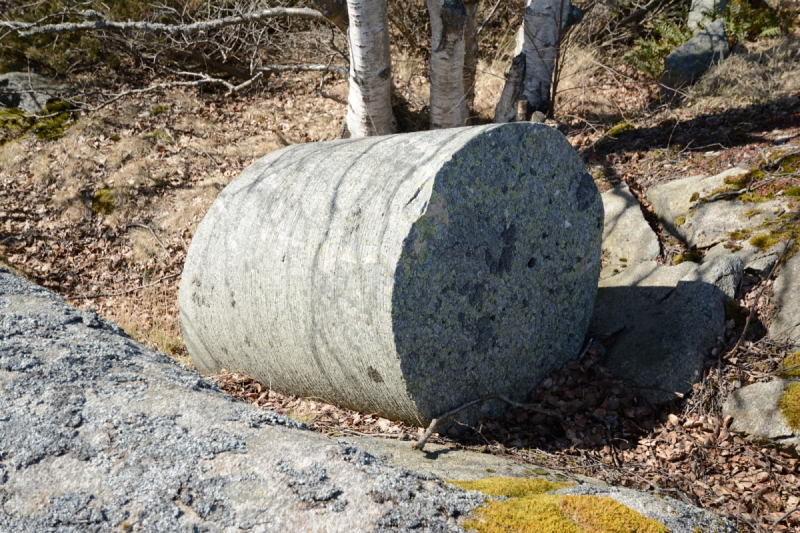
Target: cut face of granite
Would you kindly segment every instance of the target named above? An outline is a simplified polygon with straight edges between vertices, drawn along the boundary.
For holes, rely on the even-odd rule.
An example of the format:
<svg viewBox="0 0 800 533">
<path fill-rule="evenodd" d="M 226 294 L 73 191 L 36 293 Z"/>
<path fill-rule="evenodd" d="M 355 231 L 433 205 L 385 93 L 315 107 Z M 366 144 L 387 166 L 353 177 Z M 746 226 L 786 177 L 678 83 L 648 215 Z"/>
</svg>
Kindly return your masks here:
<svg viewBox="0 0 800 533">
<path fill-rule="evenodd" d="M 609 262 L 601 271 L 600 278 L 605 279 L 641 262 L 656 260 L 660 253 L 660 246 L 656 235 L 651 229 L 643 216 L 640 205 L 631 192 L 627 184 L 623 183 L 601 195 L 605 214 L 602 246 L 604 257 Z"/>
<path fill-rule="evenodd" d="M 710 198 L 715 192 L 725 187 L 725 179 L 748 173 L 746 169 L 734 168 L 710 177 L 696 176 L 672 181 L 651 187 L 647 192 L 647 196 L 660 222 L 668 231 L 692 248 L 708 248 L 718 243 L 730 240 L 732 232 L 760 227 L 766 221 L 774 219 L 775 214 L 789 208 L 789 201 L 783 198 L 779 198 L 756 204 L 742 202 L 738 199 L 704 202 L 703 198 Z"/>
<path fill-rule="evenodd" d="M 621 274 L 600 281 L 590 331 L 603 335 L 618 333 L 614 344 L 608 349 L 606 365 L 632 389 L 640 392 L 652 402 L 664 402 L 676 398 L 675 392 L 686 394 L 701 377 L 705 359 L 716 344 L 716 338 L 723 330 L 725 317 L 723 304 L 733 296 L 742 276 L 742 262 L 738 257 L 724 256 L 702 265 L 688 263 L 667 267 L 648 262 L 631 267 Z"/>
<path fill-rule="evenodd" d="M 577 355 L 589 323 L 599 275 L 603 212 L 599 191 L 576 153 L 560 132 L 542 124 L 514 123 L 295 145 L 272 153 L 252 164 L 219 195 L 196 232 L 186 260 L 180 294 L 181 325 L 187 347 L 199 371 L 212 374 L 222 368 L 250 375 L 280 392 L 321 399 L 345 407 L 422 425 L 444 412 L 480 396 L 501 393 L 521 402 L 546 374 Z M 458 414 L 465 423 L 500 414 L 505 406 L 497 401 Z"/>
<path fill-rule="evenodd" d="M 0 75 L 0 105 L 11 108 L 17 108 L 30 113 L 35 113 L 44 109 L 48 101 L 54 98 L 60 93 L 67 89 L 67 87 L 39 74 L 18 72 L 11 72 Z"/>
<path fill-rule="evenodd" d="M 734 391 L 723 405 L 722 413 L 724 417 L 731 416 L 733 420 L 730 427 L 732 431 L 743 434 L 755 440 L 771 441 L 786 449 L 793 449 L 800 454 L 800 431 L 795 431 L 790 428 L 785 417 L 778 405 L 790 380 L 775 379 L 769 382 L 751 384 Z"/>
<path fill-rule="evenodd" d="M 726 0 L 692 0 L 687 20 L 687 26 L 691 31 L 696 32 L 702 30 L 702 28 L 715 19 L 725 13 L 727 2 Z"/>
<path fill-rule="evenodd" d="M 456 519 L 482 503 L 484 499 L 447 484 L 428 474 L 419 474 L 391 466 L 353 446 L 337 442 L 303 429 L 303 424 L 232 399 L 198 374 L 131 340 L 117 326 L 66 305 L 59 297 L 18 277 L 0 271 L 0 530 L 9 532 L 78 531 L 84 532 L 127 531 L 255 531 L 285 532 L 462 531 Z"/>
<path fill-rule="evenodd" d="M 555 491 L 552 494 L 565 495 L 586 495 L 606 497 L 628 507 L 646 517 L 657 521 L 665 525 L 671 533 L 696 533 L 700 531 L 704 533 L 735 533 L 739 530 L 734 524 L 708 511 L 675 500 L 671 498 L 653 493 L 620 487 L 602 487 L 586 485 L 566 487 Z"/>
<path fill-rule="evenodd" d="M 713 65 L 718 63 L 727 58 L 730 52 L 723 19 L 717 19 L 669 54 L 664 61 L 664 70 L 660 79 L 661 93 L 663 97 L 670 99 L 677 95 L 677 91 L 690 85 L 695 82 Z"/>
<path fill-rule="evenodd" d="M 800 254 L 795 254 L 781 267 L 772 289 L 773 293 L 773 301 L 779 310 L 769 327 L 768 334 L 771 339 L 781 341 L 790 341 L 794 347 L 800 349 Z"/>
</svg>

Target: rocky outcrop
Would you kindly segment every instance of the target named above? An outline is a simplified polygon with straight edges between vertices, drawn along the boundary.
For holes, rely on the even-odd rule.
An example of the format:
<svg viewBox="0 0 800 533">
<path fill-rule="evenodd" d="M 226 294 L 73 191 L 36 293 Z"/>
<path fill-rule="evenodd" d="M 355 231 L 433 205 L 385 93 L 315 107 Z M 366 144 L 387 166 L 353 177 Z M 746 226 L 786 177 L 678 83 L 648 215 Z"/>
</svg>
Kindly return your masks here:
<svg viewBox="0 0 800 533">
<path fill-rule="evenodd" d="M 727 58 L 730 52 L 723 19 L 718 19 L 708 25 L 701 31 L 669 54 L 664 61 L 664 70 L 660 79 L 661 93 L 664 98 L 672 99 L 679 95 L 679 91 L 695 82 L 712 66 Z"/>
<path fill-rule="evenodd" d="M 290 146 L 257 161 L 219 195 L 195 234 L 186 261 L 180 296 L 181 322 L 187 348 L 199 370 L 210 373 L 222 368 L 247 374 L 283 393 L 312 397 L 397 420 L 423 424 L 458 405 L 485 395 L 504 394 L 521 402 L 536 383 L 577 354 L 587 331 L 599 273 L 603 208 L 596 186 L 573 148 L 560 133 L 542 124 L 517 123 Z M 485 404 L 458 416 L 467 421 L 498 414 L 503 405 Z"/>
<path fill-rule="evenodd" d="M 627 184 L 623 183 L 601 195 L 605 214 L 602 244 L 604 265 L 599 278 L 604 279 L 619 273 L 632 266 L 647 261 L 653 261 L 657 259 L 660 253 L 658 238 L 646 222 L 639 203 L 631 192 Z"/>
<path fill-rule="evenodd" d="M 34 73 L 11 72 L 0 75 L 0 105 L 11 108 L 17 108 L 30 113 L 35 113 L 44 109 L 48 101 L 54 98 L 67 89 L 65 85 L 57 83 L 47 77 Z"/>
<path fill-rule="evenodd" d="M 353 446 L 313 434 L 296 421 L 237 402 L 195 373 L 129 339 L 116 325 L 70 307 L 52 293 L 15 276 L 0 272 L 0 530 L 19 532 L 67 531 L 334 531 L 347 532 L 385 530 L 460 531 L 455 519 L 484 501 L 433 477 L 390 466 Z"/>
<path fill-rule="evenodd" d="M 58 296 L 8 272 L 0 270 L 0 530 L 19 532 L 67 531 L 96 532 L 159 532 L 163 531 L 256 532 L 316 531 L 337 532 L 464 532 L 459 523 L 473 511 L 486 504 L 487 495 L 458 488 L 441 480 L 442 476 L 466 480 L 498 476 L 535 478 L 573 485 L 562 492 L 606 496 L 680 533 L 684 523 L 704 531 L 729 531 L 727 523 L 702 510 L 640 491 L 608 489 L 601 482 L 519 464 L 499 457 L 429 445 L 425 452 L 413 452 L 408 442 L 326 438 L 308 431 L 303 424 L 232 399 L 193 371 L 131 340 L 114 324 L 66 305 Z M 603 501 L 593 512 L 603 518 Z"/>
<path fill-rule="evenodd" d="M 705 359 L 717 343 L 717 337 L 723 330 L 725 319 L 724 303 L 734 295 L 742 274 L 742 264 L 740 258 L 725 256 L 703 265 L 688 262 L 672 267 L 660 266 L 653 262 L 642 263 L 600 282 L 590 330 L 599 335 L 617 334 L 614 343 L 608 350 L 606 365 L 617 376 L 625 380 L 632 389 L 640 392 L 652 402 L 662 402 L 677 398 L 675 393 L 686 394 L 701 378 Z"/>
</svg>

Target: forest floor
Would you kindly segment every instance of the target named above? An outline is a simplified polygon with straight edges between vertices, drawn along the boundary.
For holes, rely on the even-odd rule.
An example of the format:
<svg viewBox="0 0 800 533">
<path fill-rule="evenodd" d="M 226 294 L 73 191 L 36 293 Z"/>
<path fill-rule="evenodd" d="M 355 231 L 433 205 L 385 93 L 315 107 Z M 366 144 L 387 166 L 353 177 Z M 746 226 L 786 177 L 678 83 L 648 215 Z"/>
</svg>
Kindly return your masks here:
<svg viewBox="0 0 800 533">
<path fill-rule="evenodd" d="M 194 231 L 220 190 L 258 157 L 289 144 L 338 139 L 346 106 L 347 84 L 329 74 L 321 88 L 319 74 L 276 76 L 257 92 L 227 100 L 216 92 L 175 89 L 132 96 L 81 117 L 57 140 L 41 140 L 30 134 L 0 145 L 0 263 L 65 297 L 70 303 L 119 323 L 132 337 L 191 366 L 181 337 L 177 297 L 183 263 Z M 730 433 L 719 412 L 727 394 L 739 386 L 775 376 L 787 350 L 762 338 L 770 318 L 769 283 L 747 276 L 736 298 L 744 309 L 756 308 L 756 321 L 737 352 L 730 351 L 743 333 L 740 321 L 730 321 L 702 382 L 685 398 L 654 407 L 624 389 L 603 365 L 603 345 L 595 343 L 580 360 L 573 361 L 538 385 L 528 400 L 559 411 L 568 423 L 512 409 L 500 420 L 483 420 L 475 428 L 457 427 L 431 441 L 507 456 L 530 463 L 598 477 L 610 483 L 652 489 L 725 515 L 751 531 L 800 531 L 800 465 L 797 458 L 766 444 L 752 444 Z M 713 174 L 734 166 L 762 168 L 774 152 L 800 152 L 800 37 L 796 35 L 745 45 L 672 106 L 659 102 L 656 84 L 629 70 L 601 65 L 591 53 L 575 50 L 556 115 L 602 191 L 626 181 L 649 214 L 645 191 L 656 183 L 697 174 Z M 302 398 L 282 396 L 245 376 L 224 373 L 216 377 L 222 389 L 251 403 L 307 421 L 312 429 L 329 435 L 370 434 L 385 438 L 416 439 L 424 430 Z M 395 83 L 406 104 L 398 109 L 401 128 L 424 127 L 425 69 L 404 67 Z M 478 111 L 486 118 L 499 92 L 502 65 L 482 63 L 476 90 Z M 686 247 L 664 233 L 648 215 L 661 240 L 663 264 Z M 89 76 L 75 83 L 91 86 Z"/>
</svg>

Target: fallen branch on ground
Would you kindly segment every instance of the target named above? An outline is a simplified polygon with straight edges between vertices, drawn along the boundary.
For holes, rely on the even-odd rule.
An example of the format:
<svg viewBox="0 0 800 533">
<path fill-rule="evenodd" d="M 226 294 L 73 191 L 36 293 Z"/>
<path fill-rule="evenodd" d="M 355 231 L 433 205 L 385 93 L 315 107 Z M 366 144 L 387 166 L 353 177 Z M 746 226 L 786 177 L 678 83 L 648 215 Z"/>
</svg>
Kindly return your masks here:
<svg viewBox="0 0 800 533">
<path fill-rule="evenodd" d="M 73 300 L 92 299 L 104 297 L 111 297 L 123 295 L 156 285 L 162 281 L 176 277 L 182 274 L 182 272 L 177 273 L 161 277 L 151 283 L 127 290 L 108 293 L 100 293 L 88 295 L 64 297 L 64 300 Z"/>
<path fill-rule="evenodd" d="M 428 427 L 420 439 L 412 444 L 412 449 L 419 450 L 423 450 L 427 441 L 432 435 L 438 425 L 444 420 L 470 407 L 489 400 L 500 400 L 516 408 L 554 418 L 563 423 L 563 419 L 557 412 L 537 406 L 533 404 L 522 404 L 509 399 L 503 395 L 495 394 L 476 399 L 466 403 L 443 414 L 436 418 L 432 419 Z"/>
</svg>

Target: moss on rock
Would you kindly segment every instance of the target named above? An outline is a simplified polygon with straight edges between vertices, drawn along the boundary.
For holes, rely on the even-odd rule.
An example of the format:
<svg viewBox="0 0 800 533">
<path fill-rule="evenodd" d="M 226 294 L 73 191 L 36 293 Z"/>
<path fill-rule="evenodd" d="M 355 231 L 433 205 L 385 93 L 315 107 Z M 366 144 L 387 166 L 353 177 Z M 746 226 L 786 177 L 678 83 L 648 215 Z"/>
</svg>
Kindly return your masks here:
<svg viewBox="0 0 800 533">
<path fill-rule="evenodd" d="M 450 481 L 454 484 L 468 490 L 477 490 L 490 496 L 508 498 L 502 501 L 488 501 L 487 506 L 478 508 L 463 524 L 464 528 L 482 533 L 503 533 L 507 532 L 534 533 L 668 533 L 668 529 L 660 522 L 647 518 L 610 498 L 590 495 L 553 495 L 547 493 L 570 484 L 556 483 L 542 479 L 490 478 L 476 481 Z"/>
<path fill-rule="evenodd" d="M 785 379 L 794 378 L 800 378 L 800 351 L 798 351 L 786 357 L 781 363 L 784 370 L 781 374 L 781 377 Z"/>
<path fill-rule="evenodd" d="M 800 430 L 800 382 L 794 382 L 786 386 L 782 395 L 778 403 L 778 407 L 786 419 L 788 426 L 793 430 Z"/>
</svg>

